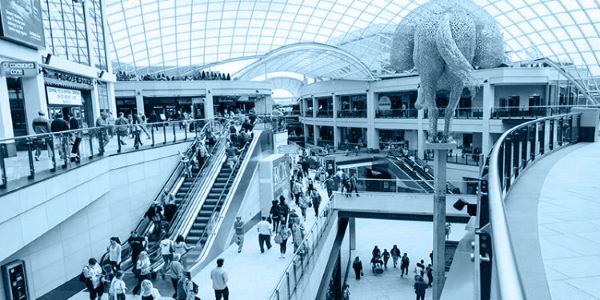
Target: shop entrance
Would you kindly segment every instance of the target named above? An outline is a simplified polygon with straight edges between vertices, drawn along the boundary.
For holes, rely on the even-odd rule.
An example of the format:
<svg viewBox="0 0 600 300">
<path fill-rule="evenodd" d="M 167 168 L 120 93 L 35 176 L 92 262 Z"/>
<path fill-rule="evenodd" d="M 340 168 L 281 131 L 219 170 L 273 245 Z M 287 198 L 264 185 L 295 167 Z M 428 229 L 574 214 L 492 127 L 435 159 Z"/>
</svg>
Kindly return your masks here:
<svg viewBox="0 0 600 300">
<path fill-rule="evenodd" d="M 27 120 L 25 112 L 25 105 L 23 92 L 21 78 L 7 78 L 7 83 L 9 99 L 13 129 L 13 133 L 15 137 L 27 135 Z M 38 112 L 31 112 L 34 113 Z"/>
</svg>

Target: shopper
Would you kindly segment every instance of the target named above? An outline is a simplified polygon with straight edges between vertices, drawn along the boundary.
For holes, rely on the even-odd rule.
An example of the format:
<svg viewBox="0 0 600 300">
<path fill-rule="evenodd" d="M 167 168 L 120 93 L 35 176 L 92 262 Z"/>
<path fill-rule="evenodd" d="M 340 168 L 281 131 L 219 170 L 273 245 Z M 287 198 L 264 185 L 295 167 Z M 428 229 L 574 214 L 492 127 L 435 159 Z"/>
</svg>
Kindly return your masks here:
<svg viewBox="0 0 600 300">
<path fill-rule="evenodd" d="M 280 246 L 280 258 L 285 258 L 285 255 L 287 247 L 287 241 L 291 234 L 291 229 L 290 229 L 286 226 L 285 222 L 282 222 L 279 226 L 277 233 L 275 237 L 275 242 L 279 244 Z"/>
<path fill-rule="evenodd" d="M 163 262 L 163 266 L 161 271 L 162 275 L 163 280 L 164 279 L 166 272 L 169 270 L 170 264 L 173 259 L 174 248 L 173 247 L 173 241 L 168 238 L 168 235 L 167 237 L 166 237 L 160 242 L 159 247 L 160 249 Z"/>
<path fill-rule="evenodd" d="M 264 254 L 264 244 L 266 243 L 268 251 L 271 247 L 271 245 L 270 238 L 272 233 L 271 226 L 266 220 L 266 217 L 263 216 L 261 221 L 257 224 L 258 237 L 259 241 L 259 246 L 262 254 L 263 252 Z"/>
<path fill-rule="evenodd" d="M 426 268 L 426 274 L 428 278 L 428 286 L 431 287 L 433 283 L 433 271 L 432 266 L 433 265 L 429 264 L 428 265 Z"/>
<path fill-rule="evenodd" d="M 318 217 L 319 212 L 319 208 L 321 201 L 321 196 L 319 192 L 315 190 L 312 190 L 311 193 L 312 205 L 315 213 L 315 217 Z"/>
<path fill-rule="evenodd" d="M 51 132 L 49 120 L 45 117 L 45 113 L 43 111 L 39 111 L 38 116 L 33 119 L 32 124 L 33 129 L 35 133 L 39 135 L 43 134 L 47 134 Z M 35 160 L 38 161 L 41 154 L 41 149 L 45 147 L 48 151 L 48 157 L 52 157 L 51 156 L 54 150 L 53 149 L 53 145 L 51 141 L 51 135 L 46 135 L 38 139 L 34 140 L 35 148 Z"/>
<path fill-rule="evenodd" d="M 126 300 L 126 296 L 127 288 L 125 283 L 123 280 L 124 273 L 121 271 L 117 271 L 115 276 L 111 282 L 110 284 L 109 293 L 109 300 Z"/>
<path fill-rule="evenodd" d="M 355 274 L 356 280 L 360 280 L 360 279 L 363 274 L 363 268 L 362 263 L 359 258 L 358 256 L 357 256 L 354 261 L 352 266 L 354 270 Z"/>
<path fill-rule="evenodd" d="M 400 251 L 397 246 L 398 245 L 393 245 L 393 247 L 390 252 L 393 262 L 393 267 L 396 268 L 398 260 L 401 255 Z"/>
<path fill-rule="evenodd" d="M 405 276 L 403 275 L 408 275 L 408 270 L 410 262 L 409 257 L 408 259 L 407 253 L 404 253 L 401 260 L 401 277 Z"/>
<path fill-rule="evenodd" d="M 64 131 L 68 131 L 69 127 L 68 123 L 64 120 L 63 116 L 60 112 L 54 115 L 54 119 L 51 123 L 50 127 L 52 132 L 56 134 L 53 136 L 57 139 L 58 143 L 58 147 L 59 154 L 61 159 L 65 159 L 68 143 L 67 135 L 59 134 Z"/>
<path fill-rule="evenodd" d="M 312 206 L 309 194 L 304 195 L 304 193 L 303 192 L 300 196 L 300 199 L 298 205 L 301 211 L 301 215 L 302 215 L 304 221 L 306 221 L 306 216 L 307 216 L 306 212 L 309 205 Z"/>
<path fill-rule="evenodd" d="M 385 269 L 387 269 L 387 265 L 390 257 L 390 253 L 386 250 L 388 249 L 384 249 L 383 253 L 382 254 Z"/>
<path fill-rule="evenodd" d="M 87 265 L 83 268 L 82 275 L 80 275 L 80 280 L 82 280 L 87 288 L 90 295 L 90 300 L 94 300 L 98 297 L 100 300 L 104 292 L 104 288 L 102 284 L 102 269 L 95 258 L 90 258 Z"/>
<path fill-rule="evenodd" d="M 304 227 L 298 220 L 293 222 L 292 227 L 292 235 L 294 247 L 294 252 L 298 251 L 302 243 L 304 236 Z M 289 222 L 292 222 L 291 218 Z"/>
<path fill-rule="evenodd" d="M 142 281 L 141 286 L 141 300 L 158 300 L 162 298 L 162 297 L 159 292 L 155 287 L 154 289 L 152 282 L 148 279 L 146 279 Z"/>
<path fill-rule="evenodd" d="M 173 298 L 177 299 L 178 283 L 180 279 L 184 277 L 184 274 L 185 270 L 183 266 L 180 261 L 180 257 L 181 257 L 179 254 L 175 253 L 168 269 L 167 274 L 171 280 L 172 285 L 175 292 L 173 296 Z"/>
<path fill-rule="evenodd" d="M 217 267 L 211 271 L 211 277 L 213 288 L 215 291 L 215 296 L 216 300 L 222 300 L 220 299 L 229 300 L 229 292 L 227 284 L 228 278 L 227 272 L 223 270 L 224 259 L 220 258 L 216 261 Z"/>
<path fill-rule="evenodd" d="M 137 275 L 138 283 L 133 290 L 133 294 L 137 295 L 139 294 L 141 285 L 144 280 L 150 280 L 152 271 L 151 267 L 151 263 L 148 255 L 146 251 L 142 251 L 139 255 L 134 273 Z"/>
<path fill-rule="evenodd" d="M 377 256 L 381 256 L 381 252 L 377 245 L 375 245 L 373 250 L 372 251 L 372 255 L 373 257 Z"/>
<path fill-rule="evenodd" d="M 108 116 L 106 112 L 104 110 L 100 110 L 100 116 L 96 119 L 97 135 L 99 147 L 98 152 L 99 150 L 99 155 L 103 155 L 106 146 L 109 142 L 110 141 L 109 136 L 108 130 L 109 130 Z"/>
<path fill-rule="evenodd" d="M 182 235 L 178 235 L 176 239 L 174 244 L 173 245 L 174 253 L 176 253 L 180 255 L 182 258 L 185 253 L 193 248 L 193 247 L 187 245 Z"/>
<path fill-rule="evenodd" d="M 134 138 L 134 148 L 137 150 L 141 146 L 143 146 L 143 143 L 141 141 L 140 136 L 142 129 L 142 122 L 139 116 L 137 114 L 133 117 L 131 130 Z"/>
<path fill-rule="evenodd" d="M 416 264 L 414 272 L 418 275 L 422 277 L 423 275 L 424 277 L 425 269 L 424 260 L 419 260 L 421 261 Z"/>
<path fill-rule="evenodd" d="M 303 190 L 302 183 L 301 185 L 300 180 L 298 180 L 294 182 L 293 188 L 293 192 L 295 203 L 298 207 L 301 194 Z"/>
<path fill-rule="evenodd" d="M 135 231 L 132 231 L 131 236 L 128 241 L 129 244 L 131 249 L 132 254 L 131 255 L 132 263 L 134 270 L 137 266 L 137 263 L 140 253 L 144 250 L 147 243 L 147 242 L 146 238 L 139 236 L 138 235 Z"/>
<path fill-rule="evenodd" d="M 244 223 L 241 219 L 241 216 L 237 216 L 234 225 L 235 232 L 234 239 L 235 242 L 238 246 L 238 253 L 241 253 L 243 247 L 244 241 L 244 232 L 245 234 L 244 227 Z"/>
<path fill-rule="evenodd" d="M 350 178 L 349 180 L 351 187 L 351 189 L 350 194 L 353 190 L 358 198 L 360 196 L 357 189 L 357 176 L 355 172 Z"/>
<path fill-rule="evenodd" d="M 414 288 L 416 296 L 416 300 L 424 300 L 425 298 L 426 290 L 428 286 L 424 281 L 422 277 L 421 276 L 417 276 L 416 281 L 414 284 Z"/>
<path fill-rule="evenodd" d="M 282 195 L 280 195 L 279 200 L 279 204 L 281 220 L 285 219 L 289 221 L 288 217 L 290 210 L 290 208 L 288 204 L 287 205 L 285 197 Z"/>
<path fill-rule="evenodd" d="M 74 137 L 74 141 L 72 146 L 70 158 L 71 158 L 71 161 L 80 162 L 79 147 L 81 140 L 82 133 L 79 131 L 77 131 L 72 133 Z M 71 112 L 69 114 L 69 124 L 70 130 L 76 130 L 80 128 L 81 127 L 79 123 L 80 116 L 78 111 L 75 115 Z"/>
<path fill-rule="evenodd" d="M 107 249 L 109 256 L 109 263 L 114 271 L 116 271 L 120 270 L 122 248 L 117 237 L 111 237 L 110 239 L 110 243 Z"/>
<path fill-rule="evenodd" d="M 121 145 L 126 145 L 126 144 L 122 139 L 123 137 L 127 137 L 128 135 L 128 127 L 129 121 L 124 117 L 124 113 L 120 112 L 117 119 L 115 120 L 114 125 L 116 125 L 116 131 L 118 143 Z"/>
<path fill-rule="evenodd" d="M 179 281 L 176 290 L 176 295 L 177 293 L 176 300 L 195 300 L 195 296 L 198 291 L 198 287 L 191 279 L 191 273 L 186 271 Z"/>
<path fill-rule="evenodd" d="M 282 208 L 279 205 L 277 200 L 272 200 L 272 205 L 270 211 L 270 216 L 273 223 L 273 229 L 275 233 L 277 233 L 281 219 L 282 212 Z"/>
</svg>

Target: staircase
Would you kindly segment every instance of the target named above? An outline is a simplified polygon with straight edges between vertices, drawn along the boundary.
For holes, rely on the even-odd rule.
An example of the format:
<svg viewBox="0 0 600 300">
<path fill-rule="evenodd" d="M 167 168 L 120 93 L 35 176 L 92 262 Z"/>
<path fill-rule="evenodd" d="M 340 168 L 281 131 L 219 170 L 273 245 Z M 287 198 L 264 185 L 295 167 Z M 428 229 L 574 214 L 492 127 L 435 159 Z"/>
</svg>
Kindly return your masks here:
<svg viewBox="0 0 600 300">
<path fill-rule="evenodd" d="M 185 198 L 185 197 L 192 188 L 193 183 L 200 169 L 194 168 L 192 168 L 192 176 L 186 178 L 175 195 L 175 202 L 178 207 L 182 207 L 180 206 Z"/>
<path fill-rule="evenodd" d="M 239 169 L 239 163 L 237 163 L 233 171 L 225 161 L 217 177 L 192 226 L 186 238 L 186 243 L 190 245 L 196 245 L 201 240 L 202 245 L 208 238 L 208 234 L 204 234 L 211 220 L 212 213 L 217 213 L 221 210 L 223 203 L 229 192 L 229 190 Z"/>
</svg>

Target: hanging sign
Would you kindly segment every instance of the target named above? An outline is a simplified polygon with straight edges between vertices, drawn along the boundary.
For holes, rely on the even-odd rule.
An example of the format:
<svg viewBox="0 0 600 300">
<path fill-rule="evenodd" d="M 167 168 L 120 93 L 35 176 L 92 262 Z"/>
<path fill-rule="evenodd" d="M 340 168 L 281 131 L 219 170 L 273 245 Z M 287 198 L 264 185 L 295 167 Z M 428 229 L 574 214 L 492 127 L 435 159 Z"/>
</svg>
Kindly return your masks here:
<svg viewBox="0 0 600 300">
<path fill-rule="evenodd" d="M 391 110 L 391 101 L 389 97 L 385 96 L 382 97 L 378 99 L 378 110 L 381 111 L 387 111 Z"/>
<path fill-rule="evenodd" d="M 32 77 L 37 76 L 38 72 L 37 65 L 35 62 L 22 62 L 10 61 L 6 61 L 1 63 L 1 72 L 3 76 L 10 77 Z"/>
<path fill-rule="evenodd" d="M 82 105 L 82 100 L 81 91 L 77 90 L 58 88 L 46 86 L 47 92 L 47 99 L 49 105 Z"/>
</svg>

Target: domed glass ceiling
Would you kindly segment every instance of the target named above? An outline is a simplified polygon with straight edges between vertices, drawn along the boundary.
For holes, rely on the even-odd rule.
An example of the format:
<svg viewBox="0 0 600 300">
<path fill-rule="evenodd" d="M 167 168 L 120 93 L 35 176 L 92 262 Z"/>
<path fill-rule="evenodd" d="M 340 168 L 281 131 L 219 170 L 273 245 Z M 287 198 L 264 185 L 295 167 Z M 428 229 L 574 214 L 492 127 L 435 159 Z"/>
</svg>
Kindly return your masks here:
<svg viewBox="0 0 600 300">
<path fill-rule="evenodd" d="M 224 61 L 233 61 L 243 59 L 258 59 L 271 51 L 283 46 L 301 42 L 313 42 L 331 45 L 346 51 L 360 60 L 374 75 L 384 75 L 392 72 L 389 68 L 389 48 L 394 30 L 402 17 L 427 0 L 400 1 L 396 0 L 152 0 L 106 0 L 105 5 L 111 38 L 113 42 L 111 52 L 116 71 L 126 70 L 139 72 L 162 71 L 185 73 L 191 66 L 200 67 Z M 505 36 L 507 56 L 514 61 L 546 57 L 563 64 L 573 64 L 577 66 L 587 66 L 587 71 L 600 76 L 600 0 L 473 0 L 497 19 Z"/>
</svg>

